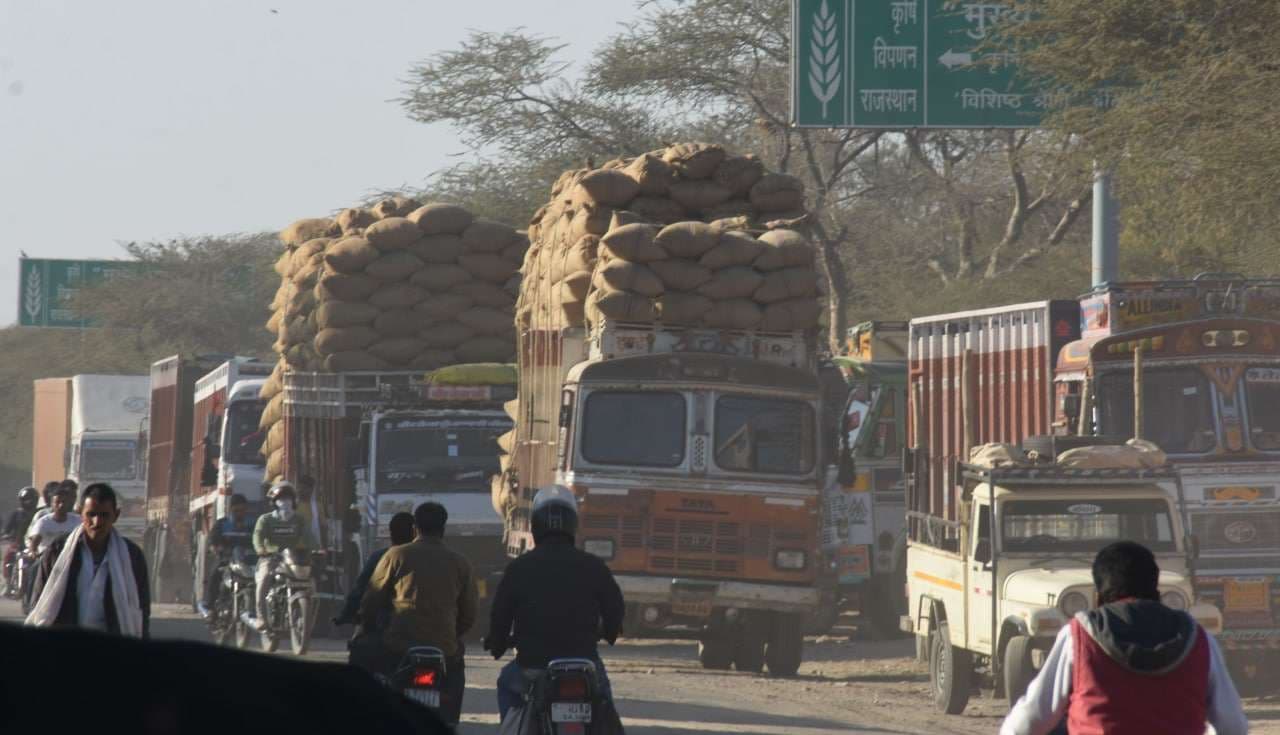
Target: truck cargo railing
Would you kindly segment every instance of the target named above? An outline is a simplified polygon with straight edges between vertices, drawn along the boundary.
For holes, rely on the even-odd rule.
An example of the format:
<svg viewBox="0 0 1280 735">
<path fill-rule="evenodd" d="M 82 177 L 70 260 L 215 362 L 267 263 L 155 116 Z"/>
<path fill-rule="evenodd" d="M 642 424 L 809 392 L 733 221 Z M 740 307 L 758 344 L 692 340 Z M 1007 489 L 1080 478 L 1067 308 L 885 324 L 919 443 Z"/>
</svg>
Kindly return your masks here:
<svg viewBox="0 0 1280 735">
<path fill-rule="evenodd" d="M 1176 469 L 1171 466 L 1156 468 L 1086 468 L 1064 467 L 1060 465 L 1019 466 L 991 468 L 960 463 L 957 474 L 968 480 L 993 484 L 1007 483 L 1012 484 L 1023 484 L 1086 485 L 1102 483 L 1123 484 L 1147 484 L 1160 481 L 1175 481 L 1179 478 Z"/>
<path fill-rule="evenodd" d="M 644 355 L 689 352 L 710 353 L 759 360 L 796 368 L 815 369 L 814 335 L 805 331 L 775 332 L 748 330 L 725 330 L 671 326 L 659 324 L 610 321 L 606 319 L 592 331 L 588 338 L 588 359 L 599 360 Z"/>
<path fill-rule="evenodd" d="M 284 381 L 284 412 L 287 416 L 303 418 L 339 418 L 361 414 L 373 409 L 418 409 L 441 405 L 456 407 L 460 404 L 499 405 L 515 398 L 515 385 L 465 385 L 431 384 L 424 381 L 425 371 L 417 371 L 326 373 L 288 372 Z"/>
<path fill-rule="evenodd" d="M 961 522 L 949 520 L 942 517 L 918 511 L 907 510 L 906 514 L 911 539 L 938 548 L 954 551 L 958 548 L 962 526 Z"/>
</svg>

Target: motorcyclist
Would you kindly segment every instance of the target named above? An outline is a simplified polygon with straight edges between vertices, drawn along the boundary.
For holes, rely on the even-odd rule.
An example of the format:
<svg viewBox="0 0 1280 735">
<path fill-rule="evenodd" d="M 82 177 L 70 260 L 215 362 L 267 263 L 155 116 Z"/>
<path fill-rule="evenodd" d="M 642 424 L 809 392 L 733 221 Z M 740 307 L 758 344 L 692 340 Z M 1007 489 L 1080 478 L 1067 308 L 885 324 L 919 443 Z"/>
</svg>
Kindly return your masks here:
<svg viewBox="0 0 1280 735">
<path fill-rule="evenodd" d="M 32 521 L 36 520 L 52 512 L 53 497 L 61 485 L 62 481 L 50 481 L 45 484 L 39 495 L 39 504 Z"/>
<path fill-rule="evenodd" d="M 218 561 L 213 570 L 207 577 L 203 600 L 197 606 L 202 617 L 208 618 L 211 610 L 215 608 L 226 566 L 235 550 L 241 549 L 248 553 L 253 553 L 253 534 L 255 527 L 254 520 L 248 515 L 248 499 L 242 494 L 236 493 L 231 496 L 228 505 L 228 514 L 214 524 L 210 534 L 209 543 Z"/>
<path fill-rule="evenodd" d="M 622 593 L 606 564 L 600 558 L 576 548 L 574 540 L 578 524 L 576 499 L 566 487 L 554 486 L 539 490 L 533 501 L 530 521 L 536 548 L 509 562 L 494 597 L 486 648 L 499 660 L 514 639 L 518 654 L 501 670 L 496 687 L 501 718 L 519 704 L 524 690 L 524 669 L 544 669 L 552 658 L 584 658 L 596 663 L 602 699 L 611 700 L 611 686 L 596 643 L 602 639 L 613 645 L 619 635 L 625 610 Z"/>
<path fill-rule="evenodd" d="M 389 528 L 390 547 L 373 551 L 366 562 L 345 599 L 344 607 L 332 622 L 338 625 L 349 625 L 357 622 L 360 603 L 378 563 L 391 546 L 396 546 L 412 542 L 415 537 L 415 522 L 412 514 L 405 512 L 398 512 L 389 520 Z M 386 626 L 375 621 L 359 621 L 363 630 L 381 629 Z"/>
<path fill-rule="evenodd" d="M 260 516 L 255 525 L 252 539 L 253 547 L 258 556 L 255 578 L 256 586 L 256 617 L 251 616 L 247 611 L 242 615 L 242 621 L 259 632 L 265 630 L 267 624 L 266 605 L 269 588 L 268 582 L 281 562 L 278 555 L 286 549 L 305 551 L 315 548 L 315 543 L 302 519 L 296 512 L 296 492 L 289 482 L 279 482 L 269 492 L 267 498 L 273 510 Z"/>
<path fill-rule="evenodd" d="M 76 489 L 62 482 L 53 494 L 50 514 L 34 517 L 27 530 L 26 537 L 28 546 L 35 554 L 43 554 L 56 538 L 75 529 L 82 522 L 79 514 L 72 512 L 76 499 Z"/>
<path fill-rule="evenodd" d="M 28 486 L 21 489 L 18 493 L 18 508 L 11 513 L 5 525 L 1 536 L 6 543 L 3 560 L 3 566 L 5 570 L 11 569 L 15 563 L 17 554 L 36 511 L 39 497 L 35 487 Z M 11 580 L 7 573 L 4 580 L 6 591 Z"/>
</svg>

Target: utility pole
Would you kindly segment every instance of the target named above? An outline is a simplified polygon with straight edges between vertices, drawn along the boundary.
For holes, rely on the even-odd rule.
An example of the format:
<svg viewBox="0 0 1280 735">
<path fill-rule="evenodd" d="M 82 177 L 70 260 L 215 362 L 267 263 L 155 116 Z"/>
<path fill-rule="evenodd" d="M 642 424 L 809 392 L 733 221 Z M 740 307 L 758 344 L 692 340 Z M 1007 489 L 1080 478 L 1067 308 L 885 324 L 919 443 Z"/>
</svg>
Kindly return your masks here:
<svg viewBox="0 0 1280 735">
<path fill-rule="evenodd" d="M 1118 206 L 1112 194 L 1111 174 L 1095 162 L 1092 204 L 1092 286 L 1096 287 L 1104 283 L 1117 281 L 1119 276 L 1118 257 Z"/>
</svg>

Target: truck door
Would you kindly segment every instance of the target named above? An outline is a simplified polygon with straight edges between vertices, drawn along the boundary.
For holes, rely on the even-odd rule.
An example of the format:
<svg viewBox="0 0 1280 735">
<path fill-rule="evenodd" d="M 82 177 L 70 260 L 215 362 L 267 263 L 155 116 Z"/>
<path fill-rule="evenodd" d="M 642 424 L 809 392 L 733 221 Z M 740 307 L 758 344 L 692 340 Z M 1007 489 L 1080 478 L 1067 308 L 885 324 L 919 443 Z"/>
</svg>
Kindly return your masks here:
<svg viewBox="0 0 1280 735">
<path fill-rule="evenodd" d="M 992 650 L 993 597 L 994 589 L 994 546 L 992 530 L 992 516 L 990 504 L 986 502 L 975 502 L 973 511 L 974 515 L 972 527 L 977 531 L 972 535 L 968 563 L 970 568 L 966 579 L 969 586 L 964 595 L 969 599 L 967 639 L 971 650 L 978 652 L 988 652 Z"/>
</svg>

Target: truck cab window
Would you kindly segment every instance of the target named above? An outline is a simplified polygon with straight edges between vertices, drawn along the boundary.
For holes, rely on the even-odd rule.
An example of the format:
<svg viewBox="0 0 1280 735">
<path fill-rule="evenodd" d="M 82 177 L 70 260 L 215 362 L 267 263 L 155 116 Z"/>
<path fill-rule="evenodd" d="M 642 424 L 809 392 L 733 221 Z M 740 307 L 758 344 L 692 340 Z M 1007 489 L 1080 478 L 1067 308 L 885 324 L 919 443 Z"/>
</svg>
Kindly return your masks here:
<svg viewBox="0 0 1280 735">
<path fill-rule="evenodd" d="M 1255 450 L 1272 451 L 1280 450 L 1280 368 L 1251 368 L 1246 373 L 1245 379 L 1248 409 L 1250 442 Z"/>
<path fill-rule="evenodd" d="M 981 504 L 976 507 L 976 525 L 977 531 L 974 538 L 973 556 L 974 561 L 985 565 L 990 563 L 992 559 L 992 548 L 991 515 L 987 504 Z"/>
<path fill-rule="evenodd" d="M 1197 368 L 1152 368 L 1144 374 L 1143 439 L 1152 441 L 1171 454 L 1202 454 L 1212 451 L 1218 444 L 1213 404 L 1213 388 L 1207 377 Z M 1132 372 L 1119 371 L 1103 375 L 1099 383 L 1100 430 L 1104 435 L 1133 436 L 1134 402 Z"/>
<path fill-rule="evenodd" d="M 725 395 L 717 399 L 715 411 L 714 455 L 717 466 L 725 470 L 737 470 L 776 474 L 806 475 L 814 467 L 814 412 L 809 405 L 800 401 L 743 396 Z"/>
<path fill-rule="evenodd" d="M 687 412 L 684 395 L 671 392 L 612 391 L 593 391 L 586 399 L 583 422 L 579 432 L 582 456 L 593 464 L 658 467 L 678 467 L 684 462 Z"/>
</svg>

